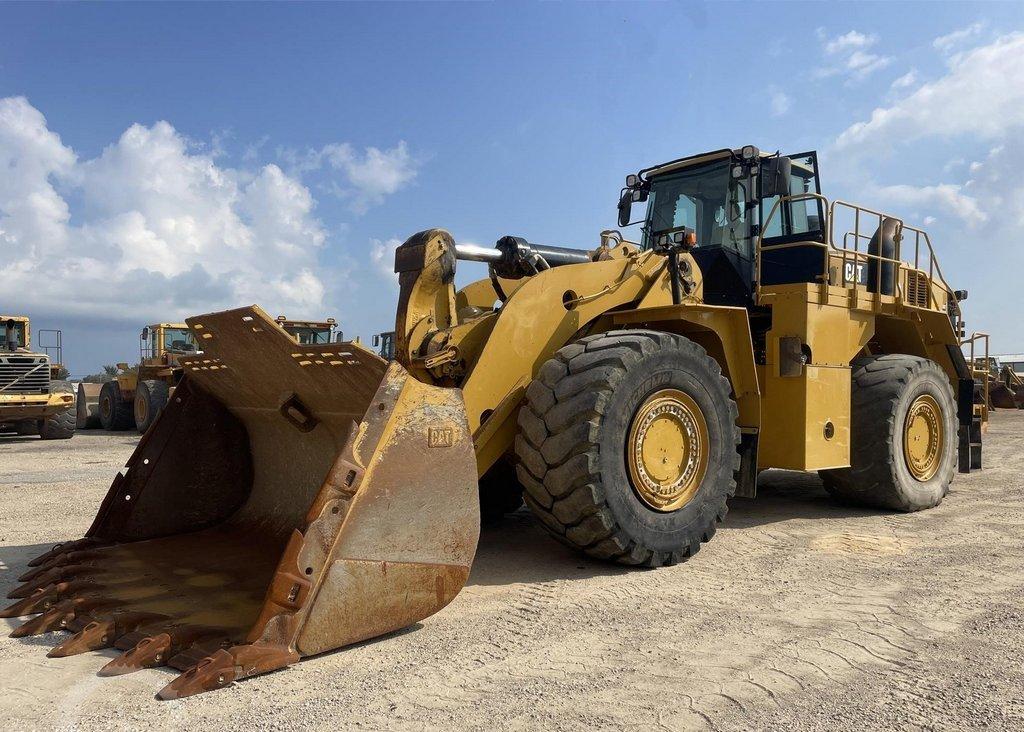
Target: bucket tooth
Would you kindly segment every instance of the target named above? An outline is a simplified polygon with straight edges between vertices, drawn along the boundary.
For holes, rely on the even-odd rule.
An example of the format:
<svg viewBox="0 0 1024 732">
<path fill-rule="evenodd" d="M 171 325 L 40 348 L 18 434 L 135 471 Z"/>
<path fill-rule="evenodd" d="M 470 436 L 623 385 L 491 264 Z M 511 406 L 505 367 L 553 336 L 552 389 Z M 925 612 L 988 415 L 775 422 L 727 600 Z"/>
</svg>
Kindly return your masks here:
<svg viewBox="0 0 1024 732">
<path fill-rule="evenodd" d="M 93 650 L 97 650 L 109 646 L 114 636 L 115 625 L 113 620 L 93 620 L 70 638 L 54 647 L 47 653 L 47 657 L 56 658 L 65 657 Z"/>
<path fill-rule="evenodd" d="M 108 606 L 112 603 L 98 598 L 76 597 L 70 599 L 62 600 L 38 616 L 29 620 L 11 632 L 9 636 L 15 638 L 42 634 L 56 630 L 74 630 L 83 626 L 90 619 L 87 613 L 91 610 Z"/>
<path fill-rule="evenodd" d="M 237 680 L 283 668 L 299 660 L 299 655 L 286 647 L 258 644 L 244 645 L 219 650 L 201 660 L 166 686 L 157 694 L 157 698 L 164 700 L 178 699 L 227 686 Z"/>
<path fill-rule="evenodd" d="M 125 674 L 144 669 L 164 665 L 172 651 L 172 639 L 168 633 L 159 633 L 155 635 L 145 637 L 139 641 L 131 648 L 109 662 L 99 670 L 98 675 L 103 676 L 112 676 Z"/>
<path fill-rule="evenodd" d="M 83 628 L 70 638 L 52 649 L 47 655 L 51 657 L 64 657 L 90 651 L 113 646 L 117 639 L 142 625 L 166 618 L 152 613 L 127 612 L 129 613 L 117 613 L 108 618 L 90 620 Z"/>
<path fill-rule="evenodd" d="M 96 587 L 95 583 L 84 581 L 73 581 L 69 582 L 59 582 L 42 588 L 31 595 L 16 602 L 0 611 L 0 617 L 16 617 L 43 612 L 63 600 L 71 596 Z"/>
<path fill-rule="evenodd" d="M 16 601 L 0 611 L 0 618 L 13 618 L 40 613 L 47 609 L 58 597 L 57 585 L 49 584 L 37 589 L 30 595 Z"/>
<path fill-rule="evenodd" d="M 7 597 L 12 599 L 27 597 L 38 589 L 57 582 L 74 579 L 79 576 L 96 571 L 98 568 L 88 564 L 72 564 L 72 565 L 52 567 L 28 580 L 20 580 L 24 583 L 7 592 Z"/>
<path fill-rule="evenodd" d="M 70 551 L 64 554 L 60 554 L 55 556 L 49 560 L 25 572 L 18 577 L 18 581 L 23 582 L 30 581 L 53 569 L 78 564 L 87 564 L 92 559 L 98 556 L 98 552 L 94 550 L 83 550 L 79 551 Z"/>
<path fill-rule="evenodd" d="M 148 633 L 140 638 L 140 634 L 148 632 L 145 628 L 141 631 L 124 635 L 115 643 L 116 647 L 124 649 L 124 653 L 111 661 L 99 671 L 99 675 L 108 676 L 124 674 L 143 669 L 166 665 L 174 667 L 175 662 L 186 657 L 185 652 L 196 647 L 197 642 L 210 641 L 203 646 L 208 650 L 198 652 L 197 660 L 218 649 L 230 645 L 227 631 L 219 628 L 183 625 L 172 625 L 161 628 L 149 627 Z M 194 666 L 194 659 L 183 668 Z"/>
<path fill-rule="evenodd" d="M 34 618 L 27 621 L 13 630 L 10 634 L 11 637 L 16 638 L 42 634 L 56 630 L 64 629 L 70 619 L 74 617 L 73 603 L 65 602 L 53 607 Z"/>
<path fill-rule="evenodd" d="M 31 567 L 37 567 L 68 553 L 86 549 L 96 548 L 106 543 L 89 537 L 62 543 L 54 545 L 50 550 L 30 560 L 27 564 Z"/>
</svg>

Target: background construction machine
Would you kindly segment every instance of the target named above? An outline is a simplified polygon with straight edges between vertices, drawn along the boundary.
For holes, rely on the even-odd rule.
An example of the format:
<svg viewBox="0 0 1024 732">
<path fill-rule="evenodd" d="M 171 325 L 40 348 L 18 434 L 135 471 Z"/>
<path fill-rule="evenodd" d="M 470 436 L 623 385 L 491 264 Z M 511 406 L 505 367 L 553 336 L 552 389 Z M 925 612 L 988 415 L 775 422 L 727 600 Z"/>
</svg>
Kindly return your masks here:
<svg viewBox="0 0 1024 732">
<path fill-rule="evenodd" d="M 31 330 L 29 317 L 0 315 L 0 432 L 13 430 L 21 434 L 38 434 L 44 439 L 68 439 L 75 434 L 75 396 L 69 383 L 60 378 L 63 368 L 61 332 L 57 330 L 43 330 L 38 334 L 51 336 L 53 343 L 36 352 L 31 349 Z"/>
<path fill-rule="evenodd" d="M 466 582 L 478 540 L 481 489 L 519 494 L 553 537 L 596 558 L 653 567 L 684 561 L 713 537 L 733 495 L 755 496 L 757 471 L 770 467 L 819 472 L 827 489 L 843 500 L 904 512 L 928 508 L 944 499 L 956 471 L 980 465 L 980 429 L 972 406 L 973 379 L 960 347 L 960 299 L 943 279 L 926 233 L 889 215 L 820 196 L 816 154 L 765 155 L 749 145 L 676 160 L 629 175 L 619 203 L 620 225 L 629 224 L 633 203 L 648 202 L 639 244 L 607 231 L 593 250 L 541 246 L 507 235 L 493 249 L 459 244 L 443 229 L 414 234 L 395 252 L 400 288 L 392 363 L 355 343 L 297 345 L 256 306 L 187 319 L 204 353 L 180 358 L 185 373 L 172 402 L 114 481 L 85 539 L 59 546 L 35 560 L 6 616 L 42 613 L 13 631 L 22 636 L 64 627 L 75 632 L 51 656 L 114 645 L 124 652 L 102 670 L 108 675 L 166 663 L 184 672 L 159 693 L 164 700 L 194 694 L 409 625 L 447 605 Z M 456 292 L 453 282 L 458 259 L 487 263 L 491 276 Z"/>
<path fill-rule="evenodd" d="M 393 360 L 395 356 L 395 331 L 387 331 L 373 335 L 372 340 L 372 345 L 376 350 L 379 356 L 389 361 Z"/>
<path fill-rule="evenodd" d="M 157 323 L 143 327 L 139 342 L 139 364 L 132 368 L 126 363 L 118 364 L 120 371 L 114 379 L 101 385 L 80 385 L 81 406 L 86 407 L 90 399 L 98 398 L 98 417 L 100 425 L 106 430 L 124 430 L 134 428 L 141 434 L 146 432 L 164 407 L 181 378 L 180 357 L 197 353 L 196 341 L 185 323 Z M 98 396 L 91 396 L 99 386 Z"/>
<path fill-rule="evenodd" d="M 342 340 L 343 334 L 339 332 L 335 335 L 337 324 L 336 320 L 330 317 L 322 321 L 313 321 L 291 320 L 282 315 L 277 317 L 275 322 L 287 332 L 295 338 L 299 344 L 324 344 Z"/>
</svg>

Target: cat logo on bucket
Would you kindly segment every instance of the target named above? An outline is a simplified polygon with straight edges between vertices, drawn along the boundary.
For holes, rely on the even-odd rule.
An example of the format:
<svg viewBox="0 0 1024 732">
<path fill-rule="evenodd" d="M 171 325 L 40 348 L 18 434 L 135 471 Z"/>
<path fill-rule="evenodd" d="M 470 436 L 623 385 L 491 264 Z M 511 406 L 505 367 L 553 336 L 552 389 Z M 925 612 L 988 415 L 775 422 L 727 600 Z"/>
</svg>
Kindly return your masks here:
<svg viewBox="0 0 1024 732">
<path fill-rule="evenodd" d="M 451 428 L 428 428 L 428 447 L 451 447 L 454 443 L 454 430 Z"/>
</svg>

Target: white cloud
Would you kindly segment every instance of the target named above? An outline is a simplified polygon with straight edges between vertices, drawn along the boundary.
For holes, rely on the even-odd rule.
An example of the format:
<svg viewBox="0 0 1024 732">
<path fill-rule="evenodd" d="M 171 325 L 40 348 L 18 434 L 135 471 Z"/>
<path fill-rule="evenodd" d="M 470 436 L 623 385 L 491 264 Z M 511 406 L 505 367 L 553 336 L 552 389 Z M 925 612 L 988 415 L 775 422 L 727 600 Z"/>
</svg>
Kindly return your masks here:
<svg viewBox="0 0 1024 732">
<path fill-rule="evenodd" d="M 861 81 L 876 71 L 886 67 L 894 60 L 890 57 L 868 51 L 879 41 L 875 34 L 866 34 L 853 30 L 841 35 L 829 38 L 823 30 L 819 29 L 818 34 L 821 41 L 826 63 L 814 73 L 814 77 L 821 78 L 843 75 L 854 81 Z"/>
<path fill-rule="evenodd" d="M 396 248 L 403 243 L 403 240 L 396 238 L 391 238 L 384 240 L 371 238 L 370 259 L 372 266 L 377 273 L 389 278 L 394 279 L 397 283 L 398 275 L 394 271 L 394 257 Z"/>
<path fill-rule="evenodd" d="M 318 253 L 325 240 L 324 228 L 313 213 L 314 201 L 305 185 L 273 164 L 251 172 L 218 165 L 213 153 L 191 143 L 165 121 L 149 126 L 132 125 L 96 158 L 82 161 L 48 126 L 43 115 L 22 97 L 0 99 L 0 168 L 11 172 L 0 177 L 0 277 L 6 293 L 18 293 L 18 300 L 9 305 L 43 315 L 102 317 L 136 322 L 164 319 L 256 302 L 270 309 L 317 313 L 326 288 L 319 276 Z"/>
<path fill-rule="evenodd" d="M 357 214 L 363 214 L 372 206 L 381 204 L 385 197 L 394 193 L 411 183 L 417 176 L 420 163 L 409 151 L 405 141 L 399 141 L 395 147 L 383 150 L 376 147 L 368 147 L 361 153 L 349 143 L 330 143 L 319 149 L 308 149 L 301 151 L 290 148 L 279 148 L 277 154 L 291 173 L 298 175 L 328 167 L 345 175 L 344 184 L 333 181 L 325 188 L 333 194 L 349 201 L 350 208 Z"/>
<path fill-rule="evenodd" d="M 918 211 L 929 210 L 942 211 L 951 216 L 957 218 L 971 226 L 985 223 L 989 218 L 977 199 L 964 193 L 964 186 L 956 184 L 942 184 L 923 186 L 915 186 L 904 184 L 880 186 L 877 192 L 878 200 L 885 201 L 887 206 Z"/>
<path fill-rule="evenodd" d="M 849 52 L 855 50 L 868 48 L 877 42 L 877 36 L 864 34 L 852 30 L 847 33 L 825 41 L 824 50 L 827 54 L 833 55 Z"/>
<path fill-rule="evenodd" d="M 322 152 L 333 169 L 344 171 L 352 187 L 353 209 L 361 213 L 370 206 L 379 204 L 385 196 L 395 193 L 416 178 L 418 164 L 409 153 L 405 141 L 400 141 L 396 147 L 386 150 L 370 147 L 360 156 L 350 144 L 335 144 L 326 146 Z"/>
<path fill-rule="evenodd" d="M 770 106 L 772 117 L 780 117 L 786 114 L 791 107 L 792 101 L 790 97 L 785 92 L 773 87 L 770 91 Z"/>
<path fill-rule="evenodd" d="M 911 69 L 910 71 L 893 81 L 890 88 L 895 91 L 896 91 L 908 88 L 914 85 L 917 81 L 918 76 L 916 69 Z"/>
<path fill-rule="evenodd" d="M 966 27 L 957 30 L 945 35 L 937 37 L 933 42 L 933 47 L 943 53 L 948 53 L 965 42 L 978 36 L 984 28 L 984 24 L 980 22 L 976 22 Z"/>
<path fill-rule="evenodd" d="M 872 145 L 886 146 L 929 136 L 948 137 L 967 133 L 987 139 L 999 137 L 1010 127 L 1024 124 L 1024 33 L 1012 33 L 984 46 L 968 51 L 952 61 L 949 72 L 938 80 L 924 84 L 912 93 L 888 107 L 879 107 L 873 111 L 869 120 L 856 123 L 840 134 L 837 140 L 837 147 Z"/>
</svg>

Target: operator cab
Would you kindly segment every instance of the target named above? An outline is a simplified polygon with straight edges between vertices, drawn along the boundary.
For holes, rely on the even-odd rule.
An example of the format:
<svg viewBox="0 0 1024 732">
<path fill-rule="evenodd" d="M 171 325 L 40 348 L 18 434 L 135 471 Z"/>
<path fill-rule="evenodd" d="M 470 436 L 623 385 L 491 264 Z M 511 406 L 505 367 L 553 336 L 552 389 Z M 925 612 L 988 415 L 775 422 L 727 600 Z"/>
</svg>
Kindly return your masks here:
<svg viewBox="0 0 1024 732">
<path fill-rule="evenodd" d="M 190 329 L 184 324 L 159 323 L 147 326 L 142 330 L 140 338 L 140 354 L 142 359 L 158 358 L 167 353 L 179 355 L 198 353 L 194 337 Z"/>
<path fill-rule="evenodd" d="M 726 149 L 674 161 L 640 171 L 638 175 L 629 176 L 619 205 L 620 225 L 628 225 L 630 204 L 635 201 L 649 202 L 642 228 L 642 247 L 655 249 L 669 237 L 684 240 L 677 233 L 686 232 L 688 240 L 696 240 L 690 251 L 704 276 L 704 300 L 710 304 L 752 306 L 755 275 L 755 242 L 780 195 L 820 194 L 816 152 L 785 156 L 763 154 L 751 145 L 738 150 Z M 764 235 L 762 255 L 762 284 L 818 281 L 823 265 L 824 249 L 813 246 L 783 246 L 803 241 L 825 242 L 821 224 L 824 219 L 820 201 L 814 198 L 784 203 L 771 217 Z"/>
</svg>

